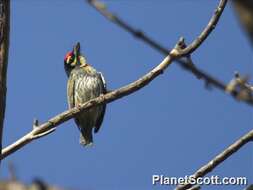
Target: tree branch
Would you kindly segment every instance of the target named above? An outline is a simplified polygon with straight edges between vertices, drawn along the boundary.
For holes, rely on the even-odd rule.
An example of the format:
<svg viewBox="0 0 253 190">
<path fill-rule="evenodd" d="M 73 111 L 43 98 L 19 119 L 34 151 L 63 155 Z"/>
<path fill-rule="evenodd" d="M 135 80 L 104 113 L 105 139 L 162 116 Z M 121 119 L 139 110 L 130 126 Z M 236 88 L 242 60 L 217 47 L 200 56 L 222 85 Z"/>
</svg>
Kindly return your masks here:
<svg viewBox="0 0 253 190">
<path fill-rule="evenodd" d="M 109 20 L 124 29 L 149 45 L 153 48 L 164 54 L 166 54 L 168 50 L 167 50 L 159 44 L 150 38 L 146 36 L 143 32 L 135 29 L 114 14 L 111 13 L 107 10 L 105 5 L 100 2 L 96 0 L 87 0 L 90 5 L 91 5 L 104 16 Z M 253 130 L 252 130 L 227 148 L 221 153 L 208 163 L 202 167 L 193 174 L 194 178 L 202 177 L 213 170 L 216 167 L 230 156 L 237 151 L 244 145 L 253 140 Z M 179 53 L 179 57 L 184 56 L 188 56 L 197 49 L 208 36 L 215 27 L 226 5 L 227 0 L 221 0 L 211 19 L 206 27 L 199 36 L 197 39 L 192 42 L 189 46 L 184 49 L 178 49 L 181 50 L 175 54 Z M 229 92 L 234 98 L 238 99 L 238 95 L 242 94 L 240 90 L 238 91 L 234 88 L 227 89 L 227 85 L 226 85 L 190 64 L 181 59 L 177 59 L 177 61 L 181 66 L 189 71 L 191 71 L 194 75 L 199 76 L 204 79 L 207 83 L 211 84 L 221 90 L 225 92 Z M 176 190 L 182 190 L 190 188 L 196 188 L 189 184 L 185 184 L 176 188 Z M 249 95 L 248 97 L 242 100 L 252 105 L 252 99 L 251 94 L 249 99 Z"/>
<path fill-rule="evenodd" d="M 182 56 L 185 56 L 190 54 L 197 49 L 215 28 L 218 21 L 226 5 L 227 1 L 228 0 L 220 0 L 219 4 L 215 11 L 212 17 L 209 22 L 205 28 L 201 33 L 189 46 L 184 49 L 182 49 L 182 52 L 180 52 Z"/>
<path fill-rule="evenodd" d="M 106 5 L 97 0 L 87 0 L 88 3 L 107 19 L 112 22 L 128 32 L 138 39 L 142 41 L 150 46 L 154 49 L 165 55 L 169 54 L 170 50 L 164 47 L 160 44 L 148 36 L 142 31 L 133 27 L 126 22 L 115 14 L 112 13 L 107 10 Z M 175 61 L 184 69 L 190 72 L 199 78 L 204 80 L 207 85 L 211 85 L 229 94 L 233 97 L 238 100 L 238 95 L 240 92 L 235 89 L 229 92 L 225 90 L 227 85 L 222 82 L 204 71 L 198 68 L 192 63 L 190 59 L 186 60 L 181 58 Z M 206 27 L 196 40 L 181 53 L 185 55 L 192 53 L 207 37 L 215 27 L 219 18 L 225 7 L 227 0 L 222 0 L 219 4 L 213 16 Z M 253 99 L 244 99 L 246 100 L 241 100 L 253 106 Z"/>
<path fill-rule="evenodd" d="M 193 178 L 197 179 L 197 178 L 205 176 L 206 174 L 210 172 L 221 163 L 229 157 L 236 152 L 242 147 L 249 142 L 253 140 L 253 129 L 246 134 L 240 138 L 235 142 L 228 147 L 214 158 L 206 164 L 199 169 L 192 175 L 193 177 Z M 178 190 L 184 190 L 189 188 L 193 186 L 190 184 L 185 184 L 180 186 L 179 186 L 175 189 Z"/>
<path fill-rule="evenodd" d="M 38 120 L 35 120 L 33 124 L 33 130 L 12 144 L 7 147 L 3 149 L 1 159 L 2 159 L 14 152 L 18 150 L 35 139 L 37 139 L 48 134 L 52 132 L 62 123 L 76 116 L 82 111 L 88 110 L 92 107 L 105 103 L 109 103 L 123 97 L 128 95 L 140 89 L 145 86 L 154 79 L 154 78 L 163 73 L 163 72 L 173 61 L 182 57 L 181 50 L 183 48 L 187 48 L 184 43 L 184 39 L 182 37 L 177 44 L 174 49 L 172 49 L 168 56 L 157 66 L 145 75 L 139 79 L 133 82 L 128 85 L 91 100 L 78 107 L 73 108 L 58 115 L 52 118 L 48 121 L 43 124 L 38 125 Z M 191 44 L 189 49 L 196 47 Z"/>
<path fill-rule="evenodd" d="M 2 150 L 2 154 L 1 159 L 2 159 L 13 153 L 21 148 L 35 139 L 39 138 L 48 134 L 52 132 L 62 123 L 69 120 L 74 117 L 78 115 L 82 111 L 87 110 L 95 106 L 114 101 L 123 97 L 131 94 L 147 85 L 150 82 L 159 75 L 163 73 L 163 71 L 178 57 L 175 55 L 175 51 L 171 51 L 171 53 L 157 66 L 138 80 L 116 90 L 110 92 L 104 95 L 102 95 L 85 103 L 80 106 L 71 109 L 61 113 L 58 115 L 50 119 L 46 122 L 37 126 L 38 122 L 36 120 L 36 124 L 32 131 L 28 133 L 24 136 L 12 144 Z"/>
<path fill-rule="evenodd" d="M 243 76 L 242 78 L 238 72 L 235 72 L 234 77 L 228 84 L 227 87 L 226 91 L 229 92 L 230 92 L 236 89 L 240 89 L 238 94 L 237 97 L 238 100 L 243 99 L 252 99 L 253 97 L 253 86 L 252 86 L 248 83 L 249 77 L 247 76 Z"/>
<path fill-rule="evenodd" d="M 8 54 L 9 48 L 9 34 L 10 6 L 10 1 L 8 0 L 0 0 L 0 148 L 2 151 L 2 137 L 4 122 L 5 113 L 6 101 L 6 93 L 7 89 L 6 85 L 7 77 Z M 1 157 L 1 152 L 0 155 Z"/>
<path fill-rule="evenodd" d="M 2 150 L 2 159 L 15 152 L 34 140 L 48 134 L 52 132 L 62 123 L 76 116 L 81 112 L 89 109 L 95 106 L 111 102 L 128 95 L 144 87 L 145 86 L 164 71 L 173 61 L 182 57 L 181 50 L 182 47 L 185 46 L 183 38 L 181 39 L 177 45 L 161 63 L 145 75 L 139 79 L 133 82 L 128 85 L 91 100 L 78 107 L 73 108 L 67 111 L 63 112 L 44 123 L 39 125 L 37 121 L 35 122 L 34 127 L 32 131 L 28 133 L 17 141 Z M 214 169 L 217 166 L 247 143 L 252 140 L 253 136 L 253 130 L 252 130 L 230 146 L 206 165 L 199 169 L 194 175 L 195 179 L 196 178 L 203 176 Z M 197 49 L 200 45 L 194 45 L 194 42 L 190 45 L 189 52 L 192 52 Z M 193 185 L 185 184 L 186 185 L 177 187 L 177 190 L 189 188 Z M 205 39 L 203 37 L 203 42 Z M 193 48 L 193 51 L 190 49 Z"/>
</svg>

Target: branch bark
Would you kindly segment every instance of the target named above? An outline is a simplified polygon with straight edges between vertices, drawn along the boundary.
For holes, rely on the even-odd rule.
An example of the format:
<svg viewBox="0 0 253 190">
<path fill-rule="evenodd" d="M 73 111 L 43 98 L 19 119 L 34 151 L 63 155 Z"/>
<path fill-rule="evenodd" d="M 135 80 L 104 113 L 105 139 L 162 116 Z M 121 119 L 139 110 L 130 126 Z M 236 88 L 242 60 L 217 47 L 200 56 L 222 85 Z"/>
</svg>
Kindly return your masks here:
<svg viewBox="0 0 253 190">
<path fill-rule="evenodd" d="M 184 43 L 184 39 L 182 37 L 174 48 L 170 51 L 168 56 L 157 66 L 145 75 L 139 79 L 125 86 L 113 91 L 99 97 L 91 100 L 78 107 L 73 108 L 58 115 L 52 118 L 48 121 L 43 124 L 37 126 L 33 128 L 33 130 L 12 144 L 7 147 L 3 149 L 1 159 L 2 159 L 14 152 L 20 149 L 27 144 L 34 140 L 42 137 L 52 132 L 62 123 L 76 116 L 82 111 L 88 110 L 89 108 L 105 103 L 109 103 L 113 101 L 128 95 L 140 89 L 145 86 L 155 78 L 159 75 L 163 73 L 166 68 L 172 63 L 172 61 L 176 60 L 182 57 L 182 54 L 179 52 L 182 52 L 181 47 L 186 48 Z M 196 44 L 191 44 L 189 49 L 194 48 L 196 51 Z M 203 37 L 201 44 L 205 39 Z M 208 35 L 212 32 L 210 31 Z"/>
<path fill-rule="evenodd" d="M 2 151 L 2 138 L 4 122 L 5 113 L 6 99 L 6 93 L 7 89 L 6 85 L 7 77 L 8 54 L 9 46 L 9 31 L 10 11 L 10 1 L 8 0 L 0 0 L 0 147 Z M 0 157 L 1 155 L 3 153 L 0 153 Z"/>
<path fill-rule="evenodd" d="M 154 49 L 165 55 L 169 54 L 170 50 L 164 47 L 160 44 L 148 36 L 142 31 L 133 27 L 115 14 L 108 11 L 105 4 L 97 0 L 87 0 L 88 3 L 107 19 L 117 25 L 121 28 L 133 35 L 133 36 L 147 44 Z M 206 72 L 198 68 L 192 63 L 190 59 L 186 60 L 181 58 L 175 61 L 185 70 L 190 72 L 198 78 L 204 80 L 207 85 L 211 85 L 224 92 L 229 94 L 237 100 L 238 100 L 238 95 L 242 93 L 234 88 L 231 92 L 226 91 L 227 85 L 218 79 L 212 76 Z M 225 7 L 227 0 L 222 0 L 219 4 L 207 26 L 193 43 L 181 52 L 184 55 L 188 55 L 194 51 L 207 37 L 215 27 L 219 18 Z M 247 98 L 245 99 L 240 99 L 240 101 L 243 101 L 253 106 L 253 102 L 252 98 Z M 195 49 L 192 47 L 194 45 Z"/>
<path fill-rule="evenodd" d="M 82 111 L 88 110 L 92 107 L 102 104 L 111 102 L 133 93 L 138 90 L 145 86 L 164 71 L 177 57 L 177 55 L 175 55 L 175 51 L 171 51 L 171 53 L 157 66 L 145 75 L 139 79 L 125 86 L 101 96 L 91 100 L 85 103 L 78 107 L 76 107 L 61 113 L 58 115 L 50 119 L 46 122 L 37 126 L 30 132 L 12 144 L 2 150 L 1 160 L 11 154 L 20 149 L 27 144 L 54 131 L 60 124 L 71 119 L 76 116 Z"/>
<path fill-rule="evenodd" d="M 107 19 L 130 33 L 135 37 L 136 37 L 149 45 L 153 48 L 164 54 L 166 54 L 168 50 L 150 38 L 141 31 L 134 28 L 114 14 L 110 13 L 106 8 L 106 6 L 97 0 L 87 0 L 90 5 L 92 6 Z M 196 178 L 205 176 L 206 174 L 210 172 L 221 163 L 237 151 L 244 145 L 253 140 L 253 129 L 227 148 L 208 163 L 195 172 L 193 175 Z M 198 37 L 189 46 L 184 49 L 182 49 L 177 53 L 181 56 L 188 56 L 197 49 L 208 36 L 215 27 L 226 5 L 227 0 L 220 0 L 219 4 L 217 8 L 214 12 L 214 14 L 206 27 Z M 194 75 L 199 76 L 203 79 L 208 83 L 212 85 L 225 92 L 227 92 L 227 86 L 218 80 L 206 73 L 200 70 L 193 65 L 188 63 L 181 59 L 175 60 L 184 68 L 193 73 Z M 190 184 L 185 184 L 176 188 L 176 190 L 182 190 L 194 187 Z M 237 91 L 233 89 L 229 91 L 232 96 L 237 99 L 237 96 L 241 94 L 241 91 Z M 252 98 L 246 97 L 248 98 L 242 99 L 246 102 L 252 105 L 253 101 Z"/>
<path fill-rule="evenodd" d="M 178 59 L 185 55 L 181 54 L 183 48 L 187 48 L 182 37 L 174 49 L 172 49 L 168 56 L 157 66 L 145 75 L 139 79 L 125 86 L 94 99 L 91 100 L 78 107 L 73 108 L 58 115 L 52 118 L 48 121 L 44 123 L 33 128 L 33 130 L 12 144 L 7 147 L 3 149 L 1 159 L 2 159 L 15 152 L 34 140 L 44 136 L 52 132 L 62 123 L 74 117 L 81 112 L 95 106 L 106 103 L 109 103 L 123 97 L 128 95 L 142 88 L 147 85 L 155 78 L 164 72 L 164 71 L 173 61 Z M 190 53 L 191 52 L 195 51 L 208 36 L 212 30 L 206 33 L 206 37 L 201 39 L 197 45 L 194 40 L 192 44 L 190 44 L 188 49 Z M 236 143 L 237 151 L 242 145 L 248 143 L 248 138 L 242 142 Z M 234 151 L 229 151 L 225 155 L 227 156 L 220 158 L 220 163 L 226 158 L 233 154 L 236 150 Z M 214 165 L 212 164 L 213 169 L 219 164 Z M 226 0 L 221 0 L 221 2 L 226 2 Z M 217 23 L 219 18 L 217 17 Z M 204 170 L 208 172 L 210 170 Z M 203 175 L 205 174 L 203 171 Z"/>
</svg>

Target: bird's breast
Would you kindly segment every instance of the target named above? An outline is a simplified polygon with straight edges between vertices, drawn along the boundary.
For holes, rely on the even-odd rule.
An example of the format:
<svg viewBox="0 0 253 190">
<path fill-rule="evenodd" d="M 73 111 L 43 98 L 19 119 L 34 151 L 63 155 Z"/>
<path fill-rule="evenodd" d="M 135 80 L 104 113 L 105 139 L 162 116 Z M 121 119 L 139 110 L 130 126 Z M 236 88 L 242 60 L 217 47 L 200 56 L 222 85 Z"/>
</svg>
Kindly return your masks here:
<svg viewBox="0 0 253 190">
<path fill-rule="evenodd" d="M 97 97 L 102 93 L 103 93 L 101 81 L 97 76 L 93 75 L 85 74 L 87 75 L 80 76 L 76 79 L 75 84 L 75 100 L 78 104 L 83 103 L 89 100 Z"/>
</svg>

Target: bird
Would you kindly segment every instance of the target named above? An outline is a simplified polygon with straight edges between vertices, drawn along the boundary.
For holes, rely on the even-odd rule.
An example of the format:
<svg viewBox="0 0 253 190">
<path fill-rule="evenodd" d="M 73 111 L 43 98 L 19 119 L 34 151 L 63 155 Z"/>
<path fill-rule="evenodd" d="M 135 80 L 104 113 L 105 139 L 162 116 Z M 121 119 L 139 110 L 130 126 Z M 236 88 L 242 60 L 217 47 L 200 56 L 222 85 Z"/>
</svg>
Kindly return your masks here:
<svg viewBox="0 0 253 190">
<path fill-rule="evenodd" d="M 67 87 L 67 94 L 68 104 L 69 108 L 77 107 L 86 102 L 94 98 L 101 96 L 107 92 L 105 80 L 101 72 L 95 71 L 97 70 L 87 63 L 86 57 L 82 55 L 80 51 L 81 47 L 79 42 L 74 46 L 72 51 L 67 52 L 64 59 L 64 67 L 68 78 Z M 93 130 L 95 134 L 98 132 L 102 124 L 104 117 L 106 109 L 106 104 L 103 104 L 83 111 L 74 118 L 76 124 L 80 132 L 80 138 L 79 143 L 84 146 L 91 145 L 93 144 Z"/>
</svg>

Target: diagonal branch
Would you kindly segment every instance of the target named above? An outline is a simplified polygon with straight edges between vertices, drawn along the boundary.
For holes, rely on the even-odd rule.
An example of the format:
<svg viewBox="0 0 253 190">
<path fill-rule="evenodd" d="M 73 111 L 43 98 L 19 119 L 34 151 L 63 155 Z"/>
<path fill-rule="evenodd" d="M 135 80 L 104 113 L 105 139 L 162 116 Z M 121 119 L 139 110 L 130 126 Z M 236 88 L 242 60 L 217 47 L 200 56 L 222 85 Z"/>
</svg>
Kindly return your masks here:
<svg viewBox="0 0 253 190">
<path fill-rule="evenodd" d="M 129 32 L 155 49 L 159 51 L 165 55 L 167 50 L 140 31 L 135 29 L 115 15 L 111 13 L 106 9 L 105 5 L 96 0 L 88 0 L 88 2 L 109 20 L 113 22 Z M 194 178 L 202 177 L 213 170 L 216 167 L 241 148 L 246 144 L 253 140 L 253 130 L 243 136 L 234 143 L 227 148 L 221 153 L 219 154 L 212 160 L 195 172 L 193 175 Z M 215 27 L 225 7 L 227 0 L 221 0 L 213 16 L 206 27 L 197 39 L 192 42 L 189 46 L 184 49 L 176 49 L 180 52 L 176 52 L 181 56 L 185 55 L 186 56 L 195 51 L 202 43 L 208 36 Z M 223 90 L 224 92 L 228 91 L 226 85 L 214 78 L 188 63 L 181 59 L 175 60 L 184 68 L 191 72 L 197 76 L 199 76 L 204 79 L 207 83 L 211 84 L 219 89 Z M 176 187 L 176 190 L 182 190 L 187 189 L 192 187 L 191 183 Z M 241 94 L 241 92 L 231 88 L 230 94 L 237 99 L 237 95 Z M 252 105 L 252 98 L 248 99 L 248 96 L 244 101 Z"/>
<path fill-rule="evenodd" d="M 87 102 L 82 105 L 63 112 L 48 120 L 48 121 L 33 128 L 33 130 L 12 144 L 2 150 L 1 160 L 23 147 L 27 144 L 31 142 L 36 139 L 46 135 L 54 131 L 56 128 L 58 126 L 64 122 L 67 121 L 76 116 L 82 111 L 84 111 L 101 104 L 108 103 L 114 101 L 123 97 L 131 94 L 147 85 L 155 78 L 159 75 L 163 73 L 163 72 L 172 62 L 172 61 L 176 59 L 175 51 L 171 51 L 171 53 L 157 66 L 149 72 L 139 79 L 125 86 L 98 97 Z"/>
<path fill-rule="evenodd" d="M 125 86 L 89 101 L 80 106 L 61 113 L 48 121 L 42 124 L 37 126 L 38 122 L 35 122 L 35 126 L 32 131 L 28 133 L 24 136 L 12 144 L 2 150 L 2 159 L 20 149 L 35 139 L 39 138 L 48 134 L 52 132 L 62 123 L 69 120 L 77 115 L 81 112 L 89 109 L 95 106 L 100 105 L 105 103 L 109 103 L 125 96 L 129 95 L 142 88 L 151 82 L 155 78 L 161 74 L 173 61 L 181 58 L 182 54 L 179 52 L 183 52 L 180 48 L 186 48 L 182 38 L 177 45 L 161 63 L 145 75 L 139 79 Z M 253 130 L 241 138 L 225 150 L 206 165 L 200 169 L 194 174 L 196 178 L 205 175 L 230 156 L 238 150 L 247 143 L 252 140 Z M 195 48 L 194 41 L 190 46 L 190 52 L 192 52 L 191 49 L 196 50 L 199 46 Z M 190 187 L 190 185 L 186 184 L 183 186 L 177 188 L 184 189 Z"/>
<path fill-rule="evenodd" d="M 38 126 L 38 122 L 37 119 L 34 123 L 33 130 L 12 144 L 7 147 L 3 149 L 1 159 L 2 159 L 14 152 L 18 150 L 35 139 L 39 138 L 48 134 L 52 132 L 62 123 L 76 116 L 81 112 L 89 109 L 100 104 L 109 103 L 123 97 L 128 95 L 144 87 L 145 86 L 164 71 L 173 61 L 178 59 L 182 57 L 181 50 L 183 48 L 187 48 L 184 43 L 184 39 L 182 37 L 175 47 L 170 51 L 168 56 L 157 66 L 145 75 L 139 79 L 125 86 L 101 96 L 91 100 L 78 107 L 73 108 L 58 115 L 52 118 L 48 121 Z M 191 47 L 195 47 L 191 43 Z"/>
<path fill-rule="evenodd" d="M 197 179 L 197 178 L 205 176 L 206 174 L 210 172 L 216 167 L 229 157 L 236 152 L 242 147 L 249 142 L 251 142 L 253 139 L 253 129 L 246 134 L 240 138 L 235 142 L 228 147 L 205 165 L 203 166 L 195 172 L 192 176 L 193 178 Z M 189 188 L 193 185 L 191 184 L 185 184 L 181 186 L 179 186 L 174 190 L 184 190 Z"/>
<path fill-rule="evenodd" d="M 108 20 L 114 23 L 131 34 L 138 39 L 144 42 L 164 55 L 168 55 L 170 51 L 154 40 L 148 36 L 142 31 L 133 27 L 126 22 L 115 14 L 112 13 L 107 10 L 106 5 L 97 0 L 87 0 L 88 3 L 93 7 Z M 226 88 L 226 84 L 217 79 L 204 71 L 196 67 L 189 59 L 187 60 L 182 58 L 175 61 L 184 69 L 190 72 L 199 78 L 205 81 L 206 84 L 211 85 L 227 93 Z M 207 37 L 215 27 L 225 7 L 227 0 L 222 0 L 215 11 L 213 16 L 206 27 L 203 31 L 193 43 L 181 52 L 184 55 L 188 55 L 194 51 Z M 228 93 L 233 97 L 237 99 L 237 95 L 241 93 L 235 90 L 234 90 Z M 253 99 L 247 100 L 241 100 L 249 104 L 253 104 Z"/>
<path fill-rule="evenodd" d="M 10 1 L 8 0 L 0 0 L 0 151 L 2 148 L 2 137 L 4 122 L 5 113 L 6 101 L 6 93 L 7 89 L 6 85 L 7 77 L 8 54 L 9 48 L 9 30 L 10 10 Z"/>
</svg>

